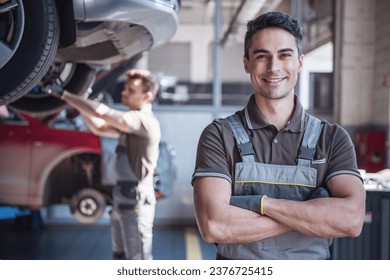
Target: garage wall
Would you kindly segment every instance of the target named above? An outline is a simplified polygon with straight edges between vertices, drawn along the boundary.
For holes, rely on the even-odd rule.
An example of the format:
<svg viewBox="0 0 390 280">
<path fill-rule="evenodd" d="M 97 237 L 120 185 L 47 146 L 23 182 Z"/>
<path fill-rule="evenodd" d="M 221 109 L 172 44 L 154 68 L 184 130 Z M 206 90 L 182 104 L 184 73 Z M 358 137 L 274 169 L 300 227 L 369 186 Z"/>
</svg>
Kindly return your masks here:
<svg viewBox="0 0 390 280">
<path fill-rule="evenodd" d="M 170 76 L 176 76 L 177 79 L 186 81 L 190 81 L 191 66 L 191 44 L 188 42 L 178 42 L 176 43 L 169 43 L 161 46 L 153 50 L 148 53 L 148 69 L 154 73 L 161 73 L 161 75 Z"/>
<path fill-rule="evenodd" d="M 181 24 L 178 29 L 177 32 L 170 42 L 163 46 L 150 51 L 145 55 L 145 59 L 148 57 L 149 64 L 145 63 L 144 65 L 154 72 L 161 69 L 166 65 L 167 61 L 172 64 L 179 64 L 180 67 L 171 65 L 168 69 L 180 69 L 185 73 L 189 73 L 189 81 L 196 83 L 203 83 L 213 81 L 213 53 L 215 37 L 213 25 L 189 25 Z M 244 47 L 242 42 L 243 38 L 237 38 L 237 40 L 232 40 L 221 49 L 221 74 L 223 82 L 249 82 L 248 75 L 245 73 L 242 60 Z M 188 51 L 177 51 L 177 44 L 184 44 L 189 46 Z M 186 80 L 186 77 L 182 77 L 182 73 L 171 71 L 168 75 L 176 74 L 182 80 Z M 166 51 L 172 49 L 176 51 Z M 163 55 L 158 54 L 163 53 Z"/>
<path fill-rule="evenodd" d="M 338 105 L 336 120 L 343 125 L 349 127 L 374 127 L 387 128 L 389 124 L 390 66 L 390 31 L 388 27 L 390 23 L 390 2 L 385 0 L 368 1 L 362 0 L 340 0 L 338 4 L 338 22 L 336 26 L 336 38 L 339 38 L 336 48 L 336 57 L 335 57 L 338 85 L 336 89 Z"/>
<path fill-rule="evenodd" d="M 386 128 L 389 124 L 389 106 L 390 84 L 390 32 L 389 28 L 390 24 L 390 2 L 387 0 L 376 0 L 375 19 L 375 42 L 374 57 L 375 61 L 374 72 L 373 96 L 372 94 L 373 102 L 373 114 L 372 119 L 374 124 L 384 125 Z"/>
<path fill-rule="evenodd" d="M 215 119 L 215 113 L 211 107 L 200 107 L 190 106 L 173 109 L 173 107 L 155 107 L 154 111 L 159 118 L 162 134 L 162 139 L 173 146 L 176 152 L 176 160 L 178 177 L 171 196 L 158 202 L 156 210 L 156 224 L 195 224 L 195 219 L 193 201 L 193 188 L 191 184 L 192 175 L 194 170 L 197 146 L 200 135 L 205 127 Z M 220 110 L 218 117 L 225 117 L 242 108 L 239 107 L 226 107 Z"/>
<path fill-rule="evenodd" d="M 183 66 L 188 68 L 189 77 L 192 82 L 202 82 L 210 80 L 212 73 L 209 69 L 208 65 L 209 51 L 209 44 L 212 39 L 213 35 L 213 27 L 210 25 L 204 25 L 200 26 L 194 25 L 188 25 L 180 24 L 177 31 L 175 35 L 165 47 L 169 47 L 171 44 L 175 44 L 179 43 L 184 44 L 190 44 L 189 55 L 189 64 L 183 65 Z M 163 62 L 159 57 L 155 57 L 156 61 L 154 63 L 158 64 Z M 149 52 L 153 56 L 154 49 Z M 183 61 L 180 63 L 185 63 L 188 61 Z M 173 56 L 177 55 L 172 53 Z"/>
<path fill-rule="evenodd" d="M 338 0 L 336 4 L 335 57 L 335 77 L 336 109 L 335 107 L 336 116 L 335 121 L 344 126 L 359 126 L 371 123 L 373 80 L 375 41 L 375 2 L 362 0 Z"/>
<path fill-rule="evenodd" d="M 363 0 L 338 0 L 336 10 L 335 55 L 335 91 L 336 95 L 335 120 L 344 126 L 354 139 L 356 134 L 357 130 L 378 130 L 387 132 L 386 145 L 387 160 L 384 167 L 389 166 L 390 160 L 390 154 L 388 150 L 389 144 L 390 104 L 389 100 L 390 92 L 390 32 L 388 28 L 390 24 L 390 2 L 386 0 L 367 1 Z"/>
<path fill-rule="evenodd" d="M 194 214 L 193 199 L 191 181 L 192 173 L 194 169 L 196 154 L 196 150 L 199 137 L 204 127 L 213 120 L 213 116 L 211 112 L 198 111 L 189 109 L 180 111 L 172 111 L 156 108 L 155 110 L 160 122 L 162 134 L 162 139 L 171 145 L 176 152 L 177 179 L 170 197 L 157 202 L 156 215 L 156 224 L 170 224 L 191 223 L 195 223 Z"/>
</svg>

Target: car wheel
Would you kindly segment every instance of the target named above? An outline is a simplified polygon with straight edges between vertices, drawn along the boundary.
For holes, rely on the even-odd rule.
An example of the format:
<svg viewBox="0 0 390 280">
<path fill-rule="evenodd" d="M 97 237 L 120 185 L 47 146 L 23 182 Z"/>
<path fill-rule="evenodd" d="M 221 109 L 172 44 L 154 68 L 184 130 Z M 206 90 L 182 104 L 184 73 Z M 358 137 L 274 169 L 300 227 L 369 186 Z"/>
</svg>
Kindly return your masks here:
<svg viewBox="0 0 390 280">
<path fill-rule="evenodd" d="M 0 56 L 6 55 L 1 64 L 5 64 L 0 68 L 0 104 L 8 104 L 16 100 L 28 92 L 38 83 L 48 70 L 55 56 L 58 47 L 59 35 L 59 23 L 54 0 L 16 0 L 12 1 L 0 1 Z"/>
<path fill-rule="evenodd" d="M 48 89 L 54 87 L 71 92 L 78 95 L 86 94 L 88 89 L 92 84 L 95 78 L 96 72 L 94 69 L 85 64 L 73 63 L 64 63 L 54 62 L 46 74 L 34 89 L 23 97 L 12 103 L 10 105 L 13 109 L 20 112 L 24 112 L 37 117 L 45 116 L 57 113 L 67 105 L 64 101 L 52 96 L 48 93 Z"/>
<path fill-rule="evenodd" d="M 106 201 L 104 195 L 95 189 L 90 188 L 82 189 L 74 195 L 72 197 L 70 201 L 70 208 L 71 212 L 78 221 L 82 223 L 89 224 L 95 223 L 100 220 L 104 212 L 106 205 Z"/>
<path fill-rule="evenodd" d="M 0 61 L 0 68 L 4 66 L 10 59 L 14 54 L 19 45 L 23 34 L 24 28 L 24 11 L 23 4 L 22 6 L 19 0 L 13 3 L 9 3 L 9 1 L 4 1 L 6 2 L 0 3 L 0 54 L 1 52 Z"/>
</svg>

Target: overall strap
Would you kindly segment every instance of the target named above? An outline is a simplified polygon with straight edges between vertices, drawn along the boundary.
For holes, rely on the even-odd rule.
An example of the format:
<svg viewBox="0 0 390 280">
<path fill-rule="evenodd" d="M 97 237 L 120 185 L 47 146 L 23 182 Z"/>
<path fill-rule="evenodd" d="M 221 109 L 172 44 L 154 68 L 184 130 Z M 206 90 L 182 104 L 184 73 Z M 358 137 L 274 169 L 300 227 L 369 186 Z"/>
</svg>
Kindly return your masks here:
<svg viewBox="0 0 390 280">
<path fill-rule="evenodd" d="M 298 157 L 298 165 L 309 166 L 313 160 L 316 148 L 317 143 L 323 128 L 323 123 L 317 118 L 310 115 L 309 114 L 302 142 L 299 150 Z"/>
<path fill-rule="evenodd" d="M 254 162 L 254 152 L 252 144 L 249 138 L 249 136 L 242 123 L 238 115 L 234 114 L 229 116 L 226 119 L 232 130 L 242 159 L 242 161 L 249 161 Z"/>
</svg>

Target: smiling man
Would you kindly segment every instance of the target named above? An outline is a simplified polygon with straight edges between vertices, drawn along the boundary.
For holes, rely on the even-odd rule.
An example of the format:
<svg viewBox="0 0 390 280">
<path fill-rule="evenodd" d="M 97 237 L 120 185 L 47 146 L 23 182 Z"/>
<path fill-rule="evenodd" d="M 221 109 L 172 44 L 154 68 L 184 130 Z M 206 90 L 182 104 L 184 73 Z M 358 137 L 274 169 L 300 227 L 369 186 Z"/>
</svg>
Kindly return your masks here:
<svg viewBox="0 0 390 280">
<path fill-rule="evenodd" d="M 249 74 L 254 92 L 244 109 L 224 119 L 217 119 L 205 128 L 199 140 L 195 170 L 193 175 L 194 199 L 196 218 L 201 234 L 206 241 L 217 243 L 217 259 L 330 259 L 329 247 L 333 237 L 359 236 L 363 226 L 365 210 L 365 192 L 357 166 L 354 146 L 348 134 L 341 126 L 322 121 L 305 112 L 294 89 L 303 64 L 301 29 L 297 20 L 285 14 L 270 11 L 248 22 L 243 60 L 245 72 Z"/>
</svg>

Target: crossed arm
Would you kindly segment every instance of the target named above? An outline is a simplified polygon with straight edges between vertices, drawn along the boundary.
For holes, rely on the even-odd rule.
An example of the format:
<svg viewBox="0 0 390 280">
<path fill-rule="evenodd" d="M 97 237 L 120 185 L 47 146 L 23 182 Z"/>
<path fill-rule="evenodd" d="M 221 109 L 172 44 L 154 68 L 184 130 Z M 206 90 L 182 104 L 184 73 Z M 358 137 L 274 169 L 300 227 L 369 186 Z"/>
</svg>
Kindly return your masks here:
<svg viewBox="0 0 390 280">
<path fill-rule="evenodd" d="M 207 242 L 228 243 L 247 243 L 284 233 L 290 230 L 290 228 L 266 216 L 262 216 L 255 212 L 236 207 L 229 204 L 231 196 L 231 185 L 227 180 L 214 177 L 197 177 L 194 182 L 194 201 L 196 218 L 201 235 Z"/>
<path fill-rule="evenodd" d="M 344 237 L 346 236 L 355 237 L 359 236 L 364 222 L 365 210 L 365 202 L 366 194 L 363 186 L 359 178 L 353 175 L 348 175 L 344 174 L 335 176 L 329 179 L 327 183 L 332 197 L 314 199 L 303 202 L 298 202 L 286 200 L 281 200 L 269 198 L 264 200 L 264 214 L 278 221 L 295 230 L 307 235 L 319 236 L 326 238 Z"/>
<path fill-rule="evenodd" d="M 359 236 L 364 221 L 365 207 L 365 192 L 362 184 L 358 177 L 351 175 L 338 175 L 331 178 L 328 182 L 328 187 L 333 197 L 315 199 L 304 201 L 296 201 L 268 198 L 263 200 L 264 215 L 230 205 L 231 189 L 230 183 L 224 179 L 211 177 L 200 177 L 195 179 L 194 186 L 194 197 L 196 218 L 202 236 L 207 242 L 228 243 L 247 243 L 282 234 L 291 230 L 299 231 L 303 234 L 328 238 L 347 236 Z"/>
</svg>

